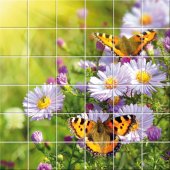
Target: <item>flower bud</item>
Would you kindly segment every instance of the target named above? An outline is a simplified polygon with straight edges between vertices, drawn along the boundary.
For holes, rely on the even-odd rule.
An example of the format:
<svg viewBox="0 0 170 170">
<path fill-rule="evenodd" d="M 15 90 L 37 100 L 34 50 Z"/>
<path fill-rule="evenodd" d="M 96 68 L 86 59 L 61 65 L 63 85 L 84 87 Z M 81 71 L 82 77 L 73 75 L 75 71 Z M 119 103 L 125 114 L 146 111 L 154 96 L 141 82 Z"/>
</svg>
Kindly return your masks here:
<svg viewBox="0 0 170 170">
<path fill-rule="evenodd" d="M 52 165 L 47 163 L 40 163 L 38 166 L 37 170 L 52 170 Z"/>
<path fill-rule="evenodd" d="M 34 143 L 41 143 L 43 140 L 42 132 L 40 131 L 36 131 L 32 134 L 31 138 Z"/>
<path fill-rule="evenodd" d="M 151 127 L 147 129 L 146 133 L 149 140 L 150 141 L 157 141 L 161 136 L 161 129 L 155 126 L 151 126 Z"/>
</svg>

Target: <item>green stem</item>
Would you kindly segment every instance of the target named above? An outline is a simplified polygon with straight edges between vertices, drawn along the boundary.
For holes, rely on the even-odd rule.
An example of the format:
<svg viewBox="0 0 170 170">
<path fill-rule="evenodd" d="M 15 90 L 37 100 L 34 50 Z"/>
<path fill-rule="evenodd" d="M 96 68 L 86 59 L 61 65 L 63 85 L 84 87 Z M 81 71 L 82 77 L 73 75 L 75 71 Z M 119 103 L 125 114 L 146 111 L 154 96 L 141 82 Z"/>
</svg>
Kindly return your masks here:
<svg viewBox="0 0 170 170">
<path fill-rule="evenodd" d="M 76 145 L 75 143 L 74 146 L 72 150 L 71 156 L 69 161 L 68 168 L 66 169 L 70 170 L 71 169 L 71 165 L 72 157 L 73 157 Z"/>
</svg>

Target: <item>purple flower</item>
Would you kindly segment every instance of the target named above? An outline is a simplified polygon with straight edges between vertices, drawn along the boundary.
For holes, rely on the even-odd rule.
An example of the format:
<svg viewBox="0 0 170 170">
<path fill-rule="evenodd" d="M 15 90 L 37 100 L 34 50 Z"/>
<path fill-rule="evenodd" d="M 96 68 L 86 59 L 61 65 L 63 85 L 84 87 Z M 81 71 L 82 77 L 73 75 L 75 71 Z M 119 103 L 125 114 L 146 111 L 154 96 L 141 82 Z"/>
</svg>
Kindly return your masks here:
<svg viewBox="0 0 170 170">
<path fill-rule="evenodd" d="M 41 131 L 35 131 L 31 136 L 32 141 L 35 143 L 41 143 L 43 140 L 43 136 Z"/>
<path fill-rule="evenodd" d="M 106 48 L 105 47 L 100 41 L 97 41 L 96 44 L 96 48 L 98 51 L 102 51 Z"/>
<path fill-rule="evenodd" d="M 67 77 L 67 75 L 62 73 L 60 73 L 57 77 L 57 81 L 56 79 L 57 83 L 57 84 L 61 85 L 65 85 L 68 84 Z"/>
<path fill-rule="evenodd" d="M 37 170 L 52 170 L 52 165 L 47 163 L 40 163 L 37 168 Z"/>
<path fill-rule="evenodd" d="M 170 160 L 170 150 L 169 150 L 167 151 L 166 151 L 165 155 L 161 156 L 165 161 Z"/>
<path fill-rule="evenodd" d="M 163 41 L 164 46 L 167 51 L 170 52 L 170 37 L 166 36 L 168 37 L 165 37 L 165 39 Z"/>
<path fill-rule="evenodd" d="M 77 16 L 81 19 L 85 19 L 88 13 L 88 10 L 84 8 L 80 8 L 82 9 L 78 9 L 77 12 Z"/>
<path fill-rule="evenodd" d="M 61 57 L 57 57 L 57 62 L 56 60 L 57 67 L 59 67 L 63 66 L 64 63 L 62 58 Z"/>
<path fill-rule="evenodd" d="M 68 72 L 67 67 L 63 65 L 64 66 L 59 67 L 58 69 L 58 73 L 60 73 L 67 74 Z"/>
<path fill-rule="evenodd" d="M 165 37 L 168 37 L 166 36 L 170 37 L 170 29 L 168 29 L 165 33 Z"/>
<path fill-rule="evenodd" d="M 87 86 L 84 84 L 80 82 L 77 82 L 75 86 L 75 88 L 79 90 L 81 92 L 86 92 Z"/>
<path fill-rule="evenodd" d="M 49 77 L 46 81 L 47 84 L 55 84 L 56 82 L 55 78 L 51 77 Z"/>
<path fill-rule="evenodd" d="M 103 72 L 107 71 L 106 70 L 106 66 L 104 65 L 100 65 L 98 66 L 98 70 L 99 70 Z"/>
<path fill-rule="evenodd" d="M 122 57 L 121 60 L 121 64 L 128 63 L 130 62 L 131 58 L 129 57 Z"/>
<path fill-rule="evenodd" d="M 66 48 L 66 44 L 64 40 L 62 38 L 58 38 L 57 41 L 57 45 L 62 48 Z"/>
<path fill-rule="evenodd" d="M 8 169 L 13 169 L 15 165 L 15 163 L 11 161 L 1 160 L 0 161 L 0 165 L 4 167 L 7 167 L 7 169 L 10 168 Z"/>
<path fill-rule="evenodd" d="M 65 136 L 64 139 L 65 142 L 69 142 L 72 141 L 73 137 L 74 136 Z"/>
<path fill-rule="evenodd" d="M 82 138 L 78 140 L 77 143 L 78 144 L 80 148 L 85 148 L 86 144 L 85 146 L 85 140 L 86 139 Z"/>
<path fill-rule="evenodd" d="M 155 126 L 151 126 L 151 127 L 147 129 L 146 134 L 147 132 L 147 136 L 149 140 L 150 141 L 157 141 L 161 136 L 161 129 Z"/>
</svg>

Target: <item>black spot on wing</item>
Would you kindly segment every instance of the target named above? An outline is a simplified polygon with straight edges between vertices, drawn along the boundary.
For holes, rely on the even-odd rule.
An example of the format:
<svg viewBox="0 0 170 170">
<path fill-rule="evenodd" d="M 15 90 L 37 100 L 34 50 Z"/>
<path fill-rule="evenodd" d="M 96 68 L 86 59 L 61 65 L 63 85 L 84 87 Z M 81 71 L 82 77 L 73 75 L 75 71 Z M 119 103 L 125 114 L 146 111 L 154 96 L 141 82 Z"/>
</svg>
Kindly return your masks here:
<svg viewBox="0 0 170 170">
<path fill-rule="evenodd" d="M 114 130 L 117 131 L 119 129 L 116 127 L 114 127 Z"/>
<path fill-rule="evenodd" d="M 127 122 L 129 119 L 128 115 L 124 115 L 123 117 Z"/>
<path fill-rule="evenodd" d="M 116 117 L 115 119 L 117 122 L 122 123 L 121 117 Z"/>
<path fill-rule="evenodd" d="M 87 126 L 89 126 L 90 122 L 89 120 L 87 123 Z"/>
<path fill-rule="evenodd" d="M 78 123 L 76 122 L 80 119 L 76 118 L 74 119 L 74 123 Z"/>
<path fill-rule="evenodd" d="M 86 120 L 82 119 L 81 120 L 80 124 L 83 125 L 85 121 Z"/>
</svg>

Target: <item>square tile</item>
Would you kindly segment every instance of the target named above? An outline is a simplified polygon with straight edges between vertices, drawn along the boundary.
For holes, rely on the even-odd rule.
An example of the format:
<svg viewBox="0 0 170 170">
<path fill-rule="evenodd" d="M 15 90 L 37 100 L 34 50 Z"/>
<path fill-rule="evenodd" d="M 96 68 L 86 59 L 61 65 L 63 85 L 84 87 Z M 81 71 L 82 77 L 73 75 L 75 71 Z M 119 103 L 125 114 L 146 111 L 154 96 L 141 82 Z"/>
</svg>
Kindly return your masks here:
<svg viewBox="0 0 170 170">
<path fill-rule="evenodd" d="M 41 85 L 47 82 L 49 80 L 47 79 L 51 77 L 55 78 L 56 74 L 56 61 L 55 57 L 30 57 L 29 62 L 29 83 L 33 85 L 38 85 L 42 84 Z M 36 72 L 36 76 L 35 74 Z"/>
<path fill-rule="evenodd" d="M 126 144 L 122 144 L 121 148 L 120 149 L 116 154 L 114 158 L 114 168 L 117 169 L 126 169 L 128 170 L 133 169 L 137 170 L 141 169 L 142 156 L 141 155 L 141 144 L 139 143 L 135 143 L 133 144 L 128 145 Z"/>
<path fill-rule="evenodd" d="M 68 84 L 70 85 L 74 85 L 72 86 L 82 84 L 82 86 L 85 82 L 85 72 L 84 68 L 80 67 L 82 66 L 81 63 L 84 63 L 84 57 L 73 57 L 69 56 L 67 57 L 60 57 L 59 61 L 60 60 L 62 60 L 63 64 L 59 64 L 58 63 L 57 68 L 58 71 L 57 76 L 59 76 L 61 72 L 62 73 L 66 74 L 67 78 L 67 82 L 65 82 L 68 86 Z M 61 85 L 62 85 L 62 81 L 61 84 L 59 80 L 58 84 Z M 60 78 L 59 79 L 60 81 Z"/>
<path fill-rule="evenodd" d="M 1 36 L 0 43 L 0 56 L 26 56 L 27 54 L 27 30 L 25 29 L 0 29 L 0 38 Z M 6 45 L 7 44 L 9 45 Z"/>
<path fill-rule="evenodd" d="M 55 56 L 56 54 L 56 30 L 54 29 L 31 29 L 30 32 L 30 40 L 29 44 L 30 50 L 30 55 L 33 56 Z"/>
<path fill-rule="evenodd" d="M 165 159 L 168 159 L 168 155 L 167 152 L 168 152 L 170 148 L 170 144 L 168 143 L 144 143 L 143 148 L 143 169 L 145 170 L 149 169 L 153 169 L 155 167 L 157 169 L 163 169 L 167 170 L 169 169 L 169 165 L 168 160 Z M 158 164 L 156 163 L 159 162 Z"/>
<path fill-rule="evenodd" d="M 24 113 L 9 113 L 5 112 L 7 113 L 1 113 L 0 116 L 0 137 L 1 135 L 0 141 L 6 142 L 5 141 L 13 142 L 20 141 L 18 142 L 24 141 L 22 142 L 27 141 L 28 133 L 27 122 L 27 118 Z M 11 110 L 12 112 L 12 107 Z"/>
<path fill-rule="evenodd" d="M 107 44 L 109 45 L 108 49 L 106 46 L 106 41 L 108 41 L 108 39 L 104 37 L 108 37 L 109 35 L 113 35 L 114 37 L 113 33 L 113 29 L 112 28 L 110 29 L 90 29 L 86 30 L 86 55 L 89 56 L 99 56 L 99 57 L 103 55 L 104 56 L 111 56 L 113 55 L 110 49 L 113 45 L 111 43 Z M 101 34 L 100 36 L 96 36 L 96 33 L 100 33 Z M 100 39 L 101 37 L 102 39 L 102 40 Z"/>
<path fill-rule="evenodd" d="M 50 159 L 44 158 L 44 153 L 39 150 L 37 150 L 37 146 L 36 145 L 40 145 L 39 144 L 37 144 L 35 145 L 34 143 L 30 143 L 29 146 L 29 169 L 37 169 L 38 166 L 41 162 L 51 164 L 52 168 L 55 169 L 56 167 L 56 156 L 51 156 Z M 41 143 L 40 146 L 41 145 L 45 151 L 47 153 L 51 155 L 56 155 L 56 144 L 54 143 L 44 142 L 46 143 Z"/>
<path fill-rule="evenodd" d="M 87 10 L 88 8 L 87 21 L 87 27 L 90 28 L 113 28 L 113 2 L 111 1 L 105 1 L 104 5 L 103 6 L 103 1 L 87 1 L 86 4 Z"/>
<path fill-rule="evenodd" d="M 1 108 L 1 113 L 6 112 L 13 114 L 11 113 L 23 113 L 23 103 L 22 105 L 25 96 L 28 90 L 27 86 L 0 86 L 0 92 L 1 92 L 0 96 L 1 100 L 0 99 L 1 104 L 0 102 Z M 16 109 L 11 109 L 13 108 L 18 108 Z"/>
<path fill-rule="evenodd" d="M 57 27 L 60 28 L 84 28 L 85 24 L 85 18 L 87 14 L 85 13 L 88 13 L 84 6 L 86 6 L 85 5 L 84 1 L 79 0 L 81 1 L 74 0 L 74 1 L 67 0 L 57 1 Z"/>
<path fill-rule="evenodd" d="M 27 58 L 11 57 L 1 57 L 0 62 L 1 71 L 0 74 L 0 84 L 3 85 L 8 85 L 12 84 L 17 85 L 26 85 L 28 81 L 28 62 Z"/>
<path fill-rule="evenodd" d="M 141 19 L 136 17 L 137 19 L 135 20 L 134 25 L 130 25 L 130 24 L 128 25 L 125 23 L 132 22 L 132 18 L 129 17 L 129 18 L 126 16 L 129 11 L 130 13 L 132 8 L 135 4 L 135 1 L 133 0 L 114 0 L 114 26 L 115 28 L 119 28 L 123 26 L 121 25 L 124 24 L 124 28 L 136 27 L 137 28 L 142 26 L 138 25 L 137 26 L 138 21 L 135 21 L 138 19 L 139 20 Z M 138 14 L 139 15 L 141 15 L 142 11 L 142 9 L 141 8 L 137 8 Z M 121 9 L 120 11 L 120 7 L 121 5 Z M 136 23 L 136 26 L 135 24 Z"/>
<path fill-rule="evenodd" d="M 85 99 L 84 95 L 85 91 L 84 88 L 82 92 L 82 88 L 79 86 L 70 86 L 68 91 L 64 86 L 60 86 L 63 92 L 63 93 L 65 96 L 63 103 L 63 106 L 60 111 L 57 112 L 60 113 L 66 114 L 71 113 L 82 113 L 86 110 L 84 109 L 85 103 Z M 81 88 L 81 92 L 80 90 Z"/>
<path fill-rule="evenodd" d="M 154 141 L 162 142 L 165 141 L 165 142 L 170 141 L 170 132 L 169 125 L 170 117 L 170 113 L 165 113 L 167 114 L 154 114 L 154 123 L 152 124 L 158 128 L 152 128 L 148 129 L 148 138 L 151 142 Z"/>
<path fill-rule="evenodd" d="M 84 42 L 84 30 L 82 29 L 61 29 L 57 30 L 57 56 L 84 56 L 84 49 L 85 51 Z"/>
<path fill-rule="evenodd" d="M 22 143 L 1 143 L 0 146 L 0 160 L 4 160 L 4 162 L 1 161 L 1 164 L 2 168 L 16 169 L 16 170 L 23 169 L 27 169 L 28 167 L 28 144 Z"/>
<path fill-rule="evenodd" d="M 29 22 L 30 27 L 39 27 L 43 28 L 46 27 L 51 28 L 55 28 L 56 26 L 56 0 L 30 0 L 29 3 Z"/>
<path fill-rule="evenodd" d="M 0 18 L 0 27 L 27 27 L 27 0 L 9 0 L 1 0 L 0 3 L 0 9 L 1 13 Z"/>
<path fill-rule="evenodd" d="M 85 164 L 84 161 L 84 153 L 82 149 L 83 148 L 78 147 L 76 143 L 72 144 L 70 144 L 58 143 L 57 146 L 57 166 L 59 170 L 59 168 L 68 169 L 84 169 Z"/>
<path fill-rule="evenodd" d="M 54 113 L 54 117 L 53 115 L 50 121 L 47 119 L 36 121 L 30 121 L 29 124 L 29 128 L 30 128 L 29 132 L 30 142 L 32 141 L 31 136 L 35 131 L 41 131 L 43 135 L 43 140 L 49 142 L 56 142 L 56 116 Z M 48 128 L 48 132 L 47 130 Z"/>
</svg>

